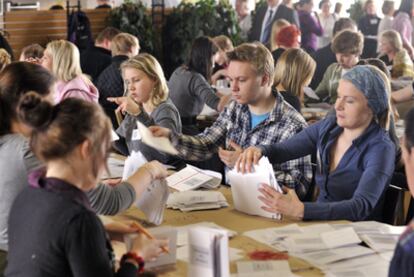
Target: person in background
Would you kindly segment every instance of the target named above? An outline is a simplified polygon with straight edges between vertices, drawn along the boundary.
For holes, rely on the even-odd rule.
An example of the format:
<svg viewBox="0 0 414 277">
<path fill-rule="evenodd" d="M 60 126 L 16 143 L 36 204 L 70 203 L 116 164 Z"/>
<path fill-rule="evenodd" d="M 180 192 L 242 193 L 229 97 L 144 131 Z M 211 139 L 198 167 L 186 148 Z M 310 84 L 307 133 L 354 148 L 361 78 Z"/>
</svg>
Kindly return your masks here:
<svg viewBox="0 0 414 277">
<path fill-rule="evenodd" d="M 154 126 L 150 127 L 154 136 L 168 137 L 183 158 L 198 161 L 207 159 L 218 152 L 220 159 L 228 169 L 233 168 L 237 159 L 244 148 L 254 145 L 268 145 L 286 140 L 307 126 L 306 122 L 299 112 L 289 105 L 277 91 L 273 90 L 274 63 L 270 51 L 263 45 L 259 43 L 245 43 L 235 48 L 232 52 L 228 53 L 229 60 L 228 75 L 230 79 L 232 92 L 234 99 L 220 114 L 214 124 L 203 132 L 195 136 L 190 136 L 177 133 L 165 128 Z M 275 175 L 278 182 L 296 190 L 300 196 L 305 196 L 312 177 L 312 170 L 310 164 L 310 157 L 304 157 L 285 163 L 274 164 Z"/>
<path fill-rule="evenodd" d="M 212 39 L 218 48 L 217 52 L 214 56 L 214 65 L 212 74 L 211 79 L 211 84 L 216 85 L 217 80 L 222 79 L 224 79 L 227 73 L 228 62 L 226 53 L 232 51 L 234 48 L 232 41 L 228 37 L 224 35 L 219 35 L 221 36 L 217 36 Z"/>
<path fill-rule="evenodd" d="M 95 9 L 111 9 L 112 7 L 110 3 L 110 0 L 97 0 L 97 5 Z"/>
<path fill-rule="evenodd" d="M 283 19 L 279 19 L 273 22 L 271 33 L 270 48 L 271 53 L 272 52 L 278 48 L 280 48 L 279 47 L 276 42 L 276 39 L 277 35 L 281 29 L 287 26 L 291 25 L 287 20 Z"/>
<path fill-rule="evenodd" d="M 276 65 L 274 77 L 274 85 L 286 101 L 299 112 L 301 112 L 301 108 L 304 102 L 304 87 L 308 86 L 311 80 L 315 70 L 316 64 L 309 54 L 300 49 L 287 49 L 280 57 Z"/>
<path fill-rule="evenodd" d="M 38 44 L 32 44 L 23 48 L 20 56 L 19 61 L 24 61 L 31 62 L 35 63 L 40 64 L 44 54 L 44 48 Z"/>
<path fill-rule="evenodd" d="M 77 98 L 66 98 L 55 106 L 34 92 L 30 92 L 22 97 L 18 109 L 18 114 L 24 124 L 32 129 L 31 146 L 36 156 L 46 164 L 46 171 L 40 170 L 32 172 L 28 177 L 29 183 L 17 196 L 10 211 L 9 222 L 9 248 L 5 276 L 29 276 L 38 277 L 67 276 L 135 276 L 144 270 L 144 263 L 159 256 L 167 244 L 167 240 L 150 240 L 140 233 L 133 241 L 131 250 L 122 257 L 119 269 L 115 273 L 114 253 L 102 223 L 91 207 L 86 192 L 94 189 L 105 168 L 111 145 L 111 124 L 100 106 Z M 165 178 L 167 172 L 156 172 L 146 166 L 148 174 L 158 179 Z"/>
<path fill-rule="evenodd" d="M 95 44 L 89 48 L 82 52 L 81 57 L 80 55 L 81 68 L 84 73 L 88 75 L 92 78 L 93 83 L 97 84 L 97 79 L 101 72 L 111 64 L 111 45 L 113 38 L 121 32 L 117 29 L 112 27 L 107 27 L 99 33 L 95 40 Z"/>
<path fill-rule="evenodd" d="M 327 69 L 320 84 L 318 86 L 315 91 L 321 101 L 333 104 L 336 102 L 337 92 L 339 81 L 344 74 L 357 64 L 363 49 L 364 39 L 361 33 L 349 30 L 344 30 L 335 35 L 331 47 L 336 57 L 337 63 L 331 64 Z"/>
<path fill-rule="evenodd" d="M 323 36 L 323 30 L 321 26 L 318 18 L 313 12 L 314 3 L 313 0 L 300 0 L 299 5 L 300 9 L 298 13 L 300 22 L 300 28 L 302 33 L 302 37 L 301 46 L 303 49 L 309 53 L 315 52 L 317 48 L 317 37 Z"/>
<path fill-rule="evenodd" d="M 382 8 L 382 12 L 384 15 L 384 16 L 381 20 L 378 27 L 378 32 L 376 33 L 380 34 L 384 32 L 385 31 L 392 30 L 393 21 L 393 17 L 395 12 L 394 3 L 394 1 L 389 1 L 387 0 L 383 2 Z"/>
<path fill-rule="evenodd" d="M 412 58 L 414 54 L 414 50 L 412 44 L 412 39 L 413 27 L 411 22 L 413 11 L 413 0 L 402 0 L 400 6 L 395 15 L 392 26 L 393 29 L 400 33 L 403 42 L 403 46 L 407 51 L 411 58 Z"/>
<path fill-rule="evenodd" d="M 142 142 L 141 137 L 137 128 L 137 120 L 146 126 L 157 125 L 162 126 L 181 134 L 181 124 L 179 112 L 172 102 L 168 97 L 168 89 L 162 68 L 158 61 L 152 56 L 148 54 L 139 54 L 122 63 L 121 68 L 122 75 L 127 92 L 126 96 L 107 99 L 111 102 L 115 102 L 121 111 L 127 114 L 116 131 L 120 137 L 124 138 L 127 144 L 129 154 L 133 152 L 141 152 L 147 161 L 157 160 L 164 164 L 175 165 L 177 168 L 180 161 L 175 157 L 158 151 Z"/>
<path fill-rule="evenodd" d="M 318 14 L 319 21 L 321 26 L 323 30 L 323 35 L 318 37 L 318 46 L 317 48 L 319 49 L 326 46 L 331 42 L 333 35 L 333 29 L 337 18 L 335 14 L 330 12 L 331 4 L 330 0 L 322 0 L 319 4 L 319 8 L 322 12 Z"/>
<path fill-rule="evenodd" d="M 376 37 L 378 33 L 378 27 L 380 22 L 380 18 L 378 16 L 377 17 L 375 4 L 373 0 L 367 0 L 364 4 L 364 11 L 365 15 L 364 15 L 359 19 L 358 24 L 358 29 L 362 32 L 364 36 Z"/>
<path fill-rule="evenodd" d="M 342 7 L 342 3 L 338 2 L 336 2 L 334 9 L 334 14 L 335 14 L 337 18 L 340 18 L 341 17 Z"/>
<path fill-rule="evenodd" d="M 6 50 L 9 54 L 11 58 L 12 62 L 14 60 L 14 56 L 13 51 L 10 45 L 5 37 L 6 34 L 7 36 L 7 33 L 0 32 L 0 48 L 2 48 Z"/>
<path fill-rule="evenodd" d="M 255 15 L 253 19 L 252 26 L 249 36 L 249 41 L 259 41 L 266 45 L 270 45 L 270 39 L 271 29 L 274 21 L 282 18 L 286 20 L 292 24 L 294 24 L 298 27 L 300 27 L 299 19 L 296 11 L 280 3 L 280 0 L 267 0 L 265 5 L 257 7 Z"/>
<path fill-rule="evenodd" d="M 241 30 L 240 35 L 243 40 L 247 40 L 249 31 L 250 31 L 252 25 L 252 21 L 251 16 L 248 5 L 248 0 L 236 0 L 235 7 L 236 15 L 237 13 L 238 24 Z"/>
<path fill-rule="evenodd" d="M 391 77 L 396 78 L 405 77 L 414 78 L 414 72 L 413 63 L 407 52 L 403 47 L 402 41 L 399 33 L 393 30 L 389 30 L 380 34 L 379 42 L 380 44 L 380 58 L 386 65 L 391 67 Z"/>
<path fill-rule="evenodd" d="M 0 72 L 9 64 L 11 63 L 11 58 L 9 54 L 5 49 L 1 48 L 0 49 Z"/>
<path fill-rule="evenodd" d="M 316 89 L 322 80 L 325 73 L 328 67 L 332 64 L 336 62 L 336 57 L 332 50 L 332 43 L 330 43 L 324 47 L 319 49 L 311 55 L 313 59 L 317 62 L 317 65 L 314 76 L 310 85 L 311 89 Z M 356 23 L 352 19 L 348 18 L 339 18 L 335 23 L 333 31 L 334 36 L 343 30 L 348 29 L 355 31 L 357 31 Z"/>
<path fill-rule="evenodd" d="M 279 32 L 275 39 L 277 43 L 276 44 L 280 46 L 272 52 L 272 55 L 274 59 L 275 65 L 275 67 L 277 63 L 279 58 L 283 53 L 286 50 L 292 48 L 300 48 L 301 42 L 301 33 L 299 29 L 294 25 L 289 25 L 289 26 L 282 28 Z"/>
<path fill-rule="evenodd" d="M 413 255 L 414 235 L 414 223 L 411 221 L 404 232 L 400 237 L 396 247 L 391 261 L 388 275 L 389 277 L 398 276 L 405 277 L 414 276 L 414 259 Z M 414 195 L 414 125 L 412 124 L 414 121 L 414 109 L 411 109 L 407 114 L 405 118 L 405 129 L 403 138 L 401 143 L 402 149 L 402 155 L 404 162 L 408 185 L 411 195 Z"/>
<path fill-rule="evenodd" d="M 196 118 L 202 110 L 205 104 L 216 111 L 221 112 L 229 100 L 229 97 L 220 97 L 211 86 L 208 82 L 211 78 L 213 67 L 213 59 L 219 49 L 209 37 L 203 36 L 194 40 L 192 46 L 187 64 L 179 67 L 172 74 L 168 82 L 168 86 L 170 93 L 170 97 L 172 101 L 177 108 L 180 114 L 183 127 L 182 132 L 188 135 L 195 135 L 200 132 L 196 124 Z"/>
<path fill-rule="evenodd" d="M 392 92 L 391 96 L 392 102 L 396 104 L 414 100 L 414 81 L 413 83 L 399 90 Z"/>
<path fill-rule="evenodd" d="M 78 48 L 71 42 L 64 40 L 56 40 L 47 44 L 41 64 L 53 74 L 57 78 L 56 89 L 54 97 L 55 103 L 58 103 L 64 99 L 72 97 L 80 98 L 92 102 L 98 102 L 99 93 L 97 89 L 86 75 L 83 74 L 80 65 L 80 56 Z"/>
<path fill-rule="evenodd" d="M 320 192 L 316 202 L 301 202 L 293 190 L 285 190 L 285 194 L 280 193 L 265 183 L 259 190 L 263 194 L 259 198 L 264 205 L 263 209 L 270 212 L 305 220 L 348 220 L 352 221 L 381 220 L 383 209 L 383 197 L 394 170 L 395 152 L 395 147 L 387 132 L 389 124 L 390 112 L 390 88 L 385 74 L 375 67 L 367 65 L 363 65 L 354 67 L 342 76 L 338 89 L 338 97 L 335 104 L 336 115 L 330 115 L 282 143 L 249 148 L 245 150 L 239 159 L 236 166 L 239 171 L 250 172 L 253 164 L 257 164 L 261 156 L 266 156 L 274 163 L 288 161 L 305 155 L 316 154 L 317 158 L 317 166 L 315 180 Z"/>
<path fill-rule="evenodd" d="M 125 61 L 139 53 L 140 47 L 137 37 L 127 33 L 119 33 L 112 39 L 111 46 L 112 57 L 111 64 L 101 72 L 96 83 L 100 93 L 99 102 L 110 119 L 114 128 L 117 128 L 119 124 L 114 111 L 117 109 L 117 105 L 107 100 L 108 97 L 120 97 L 124 95 L 125 89 L 120 69 L 120 65 Z"/>
</svg>

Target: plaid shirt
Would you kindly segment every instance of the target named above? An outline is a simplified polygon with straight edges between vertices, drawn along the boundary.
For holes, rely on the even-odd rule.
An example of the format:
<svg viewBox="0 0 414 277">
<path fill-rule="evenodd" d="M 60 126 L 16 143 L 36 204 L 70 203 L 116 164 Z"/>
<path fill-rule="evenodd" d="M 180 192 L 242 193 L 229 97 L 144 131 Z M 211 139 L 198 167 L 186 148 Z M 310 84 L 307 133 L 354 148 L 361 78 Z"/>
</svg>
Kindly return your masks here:
<svg viewBox="0 0 414 277">
<path fill-rule="evenodd" d="M 204 160 L 212 156 L 212 154 L 217 152 L 219 146 L 225 144 L 226 150 L 230 140 L 232 140 L 243 148 L 256 145 L 265 145 L 274 144 L 285 140 L 307 127 L 305 120 L 294 108 L 285 102 L 282 96 L 278 93 L 274 93 L 276 100 L 275 106 L 267 119 L 260 123 L 252 129 L 250 125 L 251 119 L 250 112 L 248 106 L 239 104 L 235 101 L 231 102 L 219 116 L 215 123 L 209 128 L 202 133 L 196 136 L 188 136 L 175 133 L 171 135 L 172 142 L 183 158 L 190 160 Z M 274 165 L 275 174 L 278 182 L 291 188 L 295 188 L 301 192 L 306 191 L 309 186 L 312 177 L 311 158 L 305 157 Z"/>
</svg>

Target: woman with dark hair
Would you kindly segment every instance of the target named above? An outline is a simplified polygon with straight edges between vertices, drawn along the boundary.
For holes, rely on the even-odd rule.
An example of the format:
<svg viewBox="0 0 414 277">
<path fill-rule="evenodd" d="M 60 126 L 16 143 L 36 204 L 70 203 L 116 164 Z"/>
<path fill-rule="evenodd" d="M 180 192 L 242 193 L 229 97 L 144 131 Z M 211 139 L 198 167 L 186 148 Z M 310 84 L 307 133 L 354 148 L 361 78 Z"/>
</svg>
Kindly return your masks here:
<svg viewBox="0 0 414 277">
<path fill-rule="evenodd" d="M 195 135 L 199 133 L 196 123 L 196 118 L 202 110 L 205 103 L 211 108 L 220 112 L 228 101 L 227 97 L 220 98 L 216 93 L 209 83 L 213 68 L 212 60 L 214 56 L 218 51 L 217 47 L 209 37 L 203 36 L 194 40 L 187 64 L 180 67 L 175 70 L 170 78 L 168 85 L 171 99 L 177 108 L 180 114 L 183 127 L 182 128 L 183 133 L 189 135 Z"/>
<path fill-rule="evenodd" d="M 15 199 L 10 211 L 9 224 L 9 249 L 7 260 L 6 276 L 52 277 L 57 276 L 135 276 L 144 270 L 144 261 L 156 258 L 167 244 L 166 240 L 147 240 L 142 233 L 134 239 L 131 250 L 122 257 L 118 271 L 115 274 L 114 254 L 103 225 L 91 206 L 86 193 L 95 188 L 100 177 L 105 169 L 111 143 L 111 123 L 100 106 L 74 97 L 65 99 L 55 106 L 35 92 L 30 92 L 21 97 L 17 112 L 23 123 L 32 130 L 30 146 L 35 154 L 46 166 L 46 170 L 38 170 L 29 174 L 28 183 Z M 159 174 L 147 165 L 142 166 L 153 178 Z"/>
<path fill-rule="evenodd" d="M 301 0 L 298 2 L 299 8 L 298 12 L 302 34 L 302 47 L 306 52 L 311 53 L 315 52 L 317 49 L 317 38 L 323 35 L 324 31 L 320 24 L 319 20 L 312 11 L 314 4 L 313 0 Z"/>
<path fill-rule="evenodd" d="M 399 8 L 394 18 L 392 26 L 393 29 L 400 33 L 404 48 L 407 50 L 409 55 L 413 58 L 414 50 L 412 44 L 412 37 L 413 27 L 411 22 L 413 10 L 413 0 L 402 0 Z"/>
</svg>

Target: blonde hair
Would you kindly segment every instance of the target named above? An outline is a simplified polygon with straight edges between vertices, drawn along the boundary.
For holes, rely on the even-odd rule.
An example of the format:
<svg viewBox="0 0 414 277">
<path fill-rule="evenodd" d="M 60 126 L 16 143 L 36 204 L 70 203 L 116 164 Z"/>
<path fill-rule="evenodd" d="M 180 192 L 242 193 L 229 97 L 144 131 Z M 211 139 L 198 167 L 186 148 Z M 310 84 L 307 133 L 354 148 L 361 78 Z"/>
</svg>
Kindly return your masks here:
<svg viewBox="0 0 414 277">
<path fill-rule="evenodd" d="M 271 42 L 271 51 L 273 51 L 279 47 L 277 43 L 276 44 L 276 39 L 277 35 L 282 28 L 287 26 L 291 25 L 287 20 L 283 19 L 279 19 L 275 21 L 274 22 L 272 26 L 270 42 Z"/>
<path fill-rule="evenodd" d="M 402 50 L 403 49 L 403 45 L 401 37 L 399 33 L 394 30 L 387 30 L 389 31 L 385 31 L 380 34 L 381 39 L 384 39 L 388 41 L 386 42 L 389 42 L 394 51 L 398 52 Z"/>
<path fill-rule="evenodd" d="M 273 79 L 274 73 L 274 61 L 273 57 L 271 53 L 263 44 L 259 43 L 243 43 L 227 54 L 229 62 L 234 61 L 247 62 L 252 65 L 257 74 L 261 76 L 266 75 L 269 77 L 269 83 Z"/>
<path fill-rule="evenodd" d="M 156 107 L 161 103 L 165 101 L 168 97 L 168 92 L 169 92 L 166 80 L 161 66 L 157 60 L 151 54 L 143 53 L 129 59 L 121 64 L 121 68 L 123 75 L 126 68 L 130 68 L 142 71 L 146 75 L 156 83 L 150 97 L 151 104 Z M 127 89 L 126 85 L 124 89 Z"/>
<path fill-rule="evenodd" d="M 311 56 L 301 49 L 293 49 L 293 48 L 285 51 L 280 57 L 277 62 L 275 71 L 274 80 L 274 85 L 277 86 L 280 84 L 283 88 L 296 96 L 300 98 L 301 102 L 303 103 L 303 88 L 307 82 L 311 79 L 315 71 L 316 67 L 316 63 L 311 57 Z"/>
<path fill-rule="evenodd" d="M 122 55 L 126 55 L 130 53 L 133 46 L 138 47 L 139 47 L 139 43 L 138 38 L 130 34 L 126 33 L 119 33 L 112 39 L 111 44 L 111 48 L 112 56 Z"/>
<path fill-rule="evenodd" d="M 0 48 L 0 71 L 2 71 L 7 65 L 11 63 L 11 58 L 10 54 L 5 50 L 6 49 Z"/>
<path fill-rule="evenodd" d="M 79 76 L 83 76 L 85 80 L 89 80 L 82 72 L 80 64 L 80 54 L 78 48 L 72 43 L 68 41 L 64 40 L 56 40 L 47 44 L 46 51 L 51 55 L 52 61 L 52 74 L 59 80 L 66 82 L 68 82 Z"/>
<path fill-rule="evenodd" d="M 228 37 L 224 35 L 220 35 L 215 37 L 214 36 L 213 40 L 217 47 L 221 50 L 226 52 L 231 51 L 234 49 L 233 43 L 232 42 L 229 37 Z"/>
</svg>

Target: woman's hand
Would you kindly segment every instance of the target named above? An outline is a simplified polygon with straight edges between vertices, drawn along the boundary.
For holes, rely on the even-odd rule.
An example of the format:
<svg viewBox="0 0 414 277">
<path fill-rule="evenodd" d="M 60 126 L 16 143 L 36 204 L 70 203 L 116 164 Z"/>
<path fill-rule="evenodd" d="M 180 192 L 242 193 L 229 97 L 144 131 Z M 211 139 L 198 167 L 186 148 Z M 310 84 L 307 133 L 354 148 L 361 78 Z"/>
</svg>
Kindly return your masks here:
<svg viewBox="0 0 414 277">
<path fill-rule="evenodd" d="M 148 171 L 151 176 L 152 180 L 155 180 L 164 178 L 168 176 L 168 174 L 167 170 L 164 165 L 163 165 L 159 162 L 155 160 L 154 160 L 143 165 L 142 167 L 143 169 Z"/>
<path fill-rule="evenodd" d="M 219 154 L 220 159 L 227 167 L 232 168 L 233 168 L 240 155 L 243 151 L 243 150 L 239 145 L 232 141 L 231 142 L 230 140 L 229 145 L 233 150 L 226 150 L 221 147 L 219 147 L 218 156 Z"/>
<path fill-rule="evenodd" d="M 125 112 L 134 116 L 140 115 L 141 109 L 139 105 L 139 104 L 134 101 L 131 97 L 108 97 L 107 100 L 118 105 L 118 108 L 115 110 L 121 112 L 125 115 Z"/>
<path fill-rule="evenodd" d="M 152 133 L 153 136 L 158 137 L 164 137 L 169 138 L 170 134 L 171 134 L 171 130 L 170 129 L 158 126 L 150 126 L 149 129 Z"/>
<path fill-rule="evenodd" d="M 304 205 L 299 199 L 296 193 L 293 189 L 289 189 L 284 187 L 285 194 L 278 192 L 272 187 L 266 184 L 262 184 L 258 191 L 263 195 L 258 197 L 260 201 L 266 205 L 261 208 L 267 212 L 276 213 L 280 213 L 283 215 L 288 216 L 299 219 L 303 219 L 304 213 Z"/>
<path fill-rule="evenodd" d="M 252 172 L 252 169 L 254 164 L 258 164 L 258 162 L 262 156 L 262 151 L 261 149 L 257 147 L 251 146 L 244 150 L 244 151 L 239 157 L 236 163 L 236 168 L 238 172 L 246 173 L 247 172 Z"/>
<path fill-rule="evenodd" d="M 132 248 L 131 250 L 135 252 L 140 256 L 146 261 L 152 261 L 154 260 L 163 252 L 162 247 L 167 248 L 168 246 L 168 240 L 149 239 L 142 234 L 139 234 L 133 241 Z"/>
</svg>

